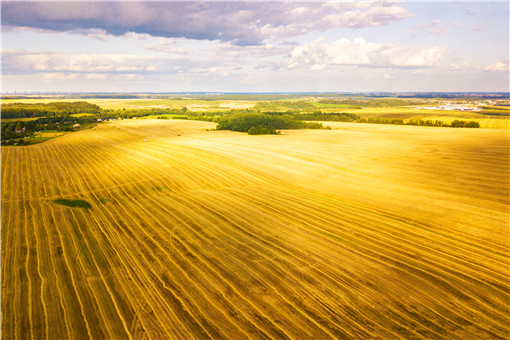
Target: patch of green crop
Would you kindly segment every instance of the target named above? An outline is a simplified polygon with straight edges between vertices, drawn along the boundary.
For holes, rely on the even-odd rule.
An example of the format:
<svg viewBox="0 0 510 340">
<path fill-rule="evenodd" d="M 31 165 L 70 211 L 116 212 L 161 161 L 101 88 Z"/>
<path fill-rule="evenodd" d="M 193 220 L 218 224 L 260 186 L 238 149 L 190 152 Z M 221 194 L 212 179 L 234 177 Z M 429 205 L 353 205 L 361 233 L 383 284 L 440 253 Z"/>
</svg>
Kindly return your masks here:
<svg viewBox="0 0 510 340">
<path fill-rule="evenodd" d="M 77 199 L 77 200 L 60 199 L 57 199 L 53 200 L 54 203 L 71 207 L 76 207 L 88 209 L 92 208 L 92 205 L 86 201 Z"/>
</svg>

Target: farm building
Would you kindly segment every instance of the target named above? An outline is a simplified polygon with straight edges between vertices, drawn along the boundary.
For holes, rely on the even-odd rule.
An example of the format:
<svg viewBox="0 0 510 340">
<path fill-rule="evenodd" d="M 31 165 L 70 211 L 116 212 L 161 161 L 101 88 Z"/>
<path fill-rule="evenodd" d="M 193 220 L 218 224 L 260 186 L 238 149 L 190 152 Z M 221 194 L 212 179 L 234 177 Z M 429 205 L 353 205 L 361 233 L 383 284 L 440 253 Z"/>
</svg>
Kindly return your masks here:
<svg viewBox="0 0 510 340">
<path fill-rule="evenodd" d="M 80 124 L 74 124 L 73 127 L 73 129 L 77 129 L 80 128 Z"/>
</svg>

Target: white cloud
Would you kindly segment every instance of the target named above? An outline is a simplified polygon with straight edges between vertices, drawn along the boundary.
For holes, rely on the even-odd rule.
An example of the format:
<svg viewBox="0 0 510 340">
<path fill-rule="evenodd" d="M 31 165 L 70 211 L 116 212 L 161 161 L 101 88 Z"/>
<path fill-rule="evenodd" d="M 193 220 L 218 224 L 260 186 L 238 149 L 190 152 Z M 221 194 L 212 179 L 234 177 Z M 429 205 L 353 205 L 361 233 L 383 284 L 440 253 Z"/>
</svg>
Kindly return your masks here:
<svg viewBox="0 0 510 340">
<path fill-rule="evenodd" d="M 287 59 L 287 64 L 290 69 L 302 65 L 312 65 L 312 69 L 319 70 L 329 65 L 353 65 L 373 67 L 427 67 L 434 66 L 445 54 L 446 50 L 442 47 L 414 46 L 403 46 L 371 43 L 362 38 L 357 38 L 352 41 L 344 38 L 330 43 L 323 43 L 323 39 L 320 38 L 310 43 L 304 44 L 294 48 Z"/>
<path fill-rule="evenodd" d="M 505 60 L 507 61 L 499 61 L 484 68 L 485 71 L 504 71 L 508 72 L 510 69 L 509 60 Z"/>
<path fill-rule="evenodd" d="M 171 74 L 176 73 L 180 70 L 185 71 L 191 70 L 202 71 L 217 64 L 217 62 L 205 59 L 192 59 L 181 57 L 159 56 L 145 55 L 145 56 L 125 54 L 78 54 L 72 55 L 40 51 L 15 50 L 8 49 L 2 51 L 3 73 L 8 74 L 58 73 L 86 73 L 91 74 L 98 73 L 121 74 L 156 74 L 167 73 Z"/>
<path fill-rule="evenodd" d="M 70 55 L 63 54 L 32 51 L 14 50 L 3 50 L 4 72 L 19 72 L 23 73 L 28 72 L 51 72 L 94 73 L 102 72 L 113 73 L 126 73 L 156 71 L 158 67 L 151 63 L 157 61 L 155 57 L 151 56 L 123 55 L 88 54 Z"/>
<path fill-rule="evenodd" d="M 466 62 L 465 62 L 461 64 L 451 64 L 448 69 L 451 70 L 462 70 L 473 69 L 474 67 L 468 63 Z"/>
<path fill-rule="evenodd" d="M 502 60 L 504 61 L 499 61 L 484 67 L 484 66 L 473 65 L 466 62 L 459 64 L 451 64 L 447 67 L 443 68 L 447 71 L 456 71 L 460 70 L 464 71 L 468 70 L 473 71 L 499 72 L 510 72 L 510 64 L 509 60 Z"/>
</svg>

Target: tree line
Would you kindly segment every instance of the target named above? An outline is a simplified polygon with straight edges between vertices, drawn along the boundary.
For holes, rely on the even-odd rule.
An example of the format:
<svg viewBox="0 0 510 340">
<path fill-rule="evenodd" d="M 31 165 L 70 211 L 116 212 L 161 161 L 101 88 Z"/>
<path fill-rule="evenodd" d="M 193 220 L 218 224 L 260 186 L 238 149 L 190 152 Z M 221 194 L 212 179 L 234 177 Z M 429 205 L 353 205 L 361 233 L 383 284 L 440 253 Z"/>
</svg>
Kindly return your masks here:
<svg viewBox="0 0 510 340">
<path fill-rule="evenodd" d="M 80 113 L 95 114 L 99 114 L 103 110 L 97 105 L 82 101 L 77 102 L 53 102 L 45 104 L 43 103 L 20 103 L 2 104 L 1 107 L 2 118 L 22 118 L 45 117 L 54 117 L 62 115 L 67 115 Z"/>
<path fill-rule="evenodd" d="M 444 127 L 465 128 L 479 128 L 480 124 L 475 121 L 469 121 L 455 120 L 449 124 L 439 120 L 424 120 L 418 119 L 414 120 L 412 119 L 405 123 L 402 119 L 373 118 L 359 118 L 355 122 L 364 123 L 382 124 L 403 125 L 426 126 Z"/>
</svg>

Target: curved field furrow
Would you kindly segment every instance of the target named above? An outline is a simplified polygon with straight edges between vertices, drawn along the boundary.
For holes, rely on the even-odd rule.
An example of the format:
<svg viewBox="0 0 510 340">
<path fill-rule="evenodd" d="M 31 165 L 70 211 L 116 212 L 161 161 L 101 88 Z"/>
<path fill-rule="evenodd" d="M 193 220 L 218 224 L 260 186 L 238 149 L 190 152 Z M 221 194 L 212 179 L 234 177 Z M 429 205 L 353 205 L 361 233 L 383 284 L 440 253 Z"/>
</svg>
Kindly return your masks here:
<svg viewBox="0 0 510 340">
<path fill-rule="evenodd" d="M 335 211 L 326 211 L 327 204 L 321 203 L 320 206 L 322 213 L 316 213 L 319 206 L 313 207 L 309 199 L 306 207 L 292 207 L 299 214 L 307 210 L 311 211 L 308 217 L 309 221 L 324 216 L 323 225 L 333 225 L 340 220 L 344 223 L 350 223 L 344 228 L 349 228 L 350 231 L 357 229 L 357 233 L 365 239 L 371 235 L 383 237 L 383 244 L 388 246 L 394 244 L 398 246 L 399 251 L 408 252 L 415 255 L 418 254 L 417 249 L 425 251 L 430 257 L 437 253 L 436 258 L 432 260 L 432 264 L 446 256 L 452 256 L 462 269 L 457 271 L 459 275 L 464 276 L 473 269 L 481 269 L 473 273 L 478 277 L 470 277 L 474 280 L 479 280 L 478 276 L 483 277 L 482 272 L 487 271 L 484 266 L 475 264 L 475 268 L 471 268 L 474 263 L 462 264 L 466 256 L 455 256 L 455 254 L 449 254 L 451 247 L 458 247 L 458 245 L 436 243 L 432 246 L 437 249 L 439 245 L 444 245 L 441 249 L 435 250 L 426 242 L 431 238 L 418 234 L 412 230 L 405 229 L 406 234 L 399 233 L 399 229 L 404 230 L 404 228 L 409 226 L 394 222 L 390 220 L 380 221 L 375 231 L 361 223 L 371 219 L 369 215 L 362 216 L 362 220 L 353 219 L 356 215 L 351 209 L 348 216 L 342 215 L 334 216 L 338 213 Z M 505 273 L 504 262 L 502 262 L 500 274 L 494 271 L 490 271 L 491 276 L 501 279 L 494 288 L 503 287 L 509 278 Z M 271 194 L 259 199 L 258 204 L 262 204 L 273 199 Z M 413 241 L 408 241 L 405 237 L 413 234 Z M 510 291 L 506 288 L 502 293 L 508 297 Z M 276 202 L 279 207 L 287 203 L 281 202 Z M 293 201 L 290 197 L 284 202 L 291 202 Z M 413 249 L 404 250 L 413 244 Z M 482 282 L 486 284 L 491 282 Z M 401 243 L 395 242 L 399 240 Z"/>
<path fill-rule="evenodd" d="M 414 239 L 419 240 L 420 238 L 425 241 L 428 239 L 416 234 L 414 238 Z M 327 212 L 327 216 L 331 216 L 331 217 L 335 216 L 335 212 Z M 391 231 L 393 231 L 392 236 L 397 237 L 398 239 L 399 235 L 395 233 L 398 229 L 394 230 Z M 354 215 L 349 217 L 350 223 L 360 223 L 351 219 Z M 265 200 L 269 200 L 272 198 L 268 196 L 268 197 L 261 198 L 260 201 Z M 325 207 L 323 203 L 321 206 L 324 212 Z M 334 219 L 330 221 L 327 222 L 330 223 L 334 223 Z M 358 225 L 358 227 L 363 227 L 364 229 L 367 227 L 361 226 L 363 225 Z M 342 222 L 346 222 L 345 217 L 344 219 L 343 217 Z M 398 225 L 392 224 L 392 226 L 399 227 Z M 316 215 L 314 213 L 313 218 L 316 218 Z M 442 252 L 441 250 L 440 254 L 444 254 L 443 250 Z M 310 205 L 310 199 L 307 204 Z M 426 249 L 431 250 L 433 250 L 427 247 Z M 342 218 L 340 214 L 338 218 Z M 379 229 L 382 225 L 379 225 L 378 228 Z M 408 232 L 413 232 L 410 230 L 408 230 Z M 461 258 L 457 256 L 458 260 L 459 259 Z M 302 209 L 297 208 L 301 211 Z M 385 228 L 383 229 L 387 229 L 389 228 Z M 485 268 L 480 267 L 483 269 Z"/>
<path fill-rule="evenodd" d="M 412 210 L 428 214 L 430 220 L 445 222 L 450 226 L 460 225 L 464 232 L 475 233 L 475 237 L 481 240 L 487 236 L 497 240 L 508 248 L 508 232 L 491 237 L 496 225 L 500 229 L 508 219 L 508 204 L 495 205 L 492 199 L 479 195 L 474 195 L 470 190 L 474 188 L 485 188 L 491 192 L 495 191 L 508 202 L 508 174 L 509 169 L 508 156 L 508 136 L 505 132 L 497 135 L 494 142 L 485 140 L 476 140 L 472 142 L 468 139 L 451 141 L 448 136 L 424 129 L 418 129 L 417 133 L 423 133 L 427 138 L 418 137 L 410 144 L 391 141 L 392 157 L 386 157 L 387 140 L 383 140 L 385 149 L 364 139 L 374 135 L 366 137 L 362 134 L 350 135 L 355 142 L 346 139 L 350 131 L 333 131 L 335 139 L 329 144 L 335 152 L 323 152 L 323 143 L 315 143 L 314 138 L 318 138 L 319 134 L 310 134 L 311 142 L 303 140 L 299 132 L 285 137 L 283 141 L 274 144 L 270 154 L 257 140 L 246 144 L 235 138 L 222 138 L 221 143 L 216 139 L 206 144 L 200 141 L 183 139 L 178 140 L 179 144 L 202 148 L 225 155 L 231 150 L 236 150 L 231 157 L 272 172 L 280 172 L 306 185 L 309 178 L 300 174 L 316 176 L 309 187 L 321 188 L 323 183 L 328 186 L 323 189 L 342 196 L 364 193 L 370 193 L 362 198 L 370 202 L 374 195 L 384 195 L 388 204 L 407 207 L 399 211 L 406 211 L 408 218 L 415 214 Z M 313 150 L 316 154 L 312 162 L 303 163 L 299 172 L 292 171 L 295 165 L 294 158 L 283 158 L 279 156 L 281 151 L 288 153 L 291 149 L 294 156 L 301 154 L 303 150 Z M 464 160 L 465 156 L 459 160 L 465 153 L 452 150 L 451 145 L 464 148 L 467 142 L 470 148 L 483 148 L 485 156 L 469 155 L 469 163 Z M 467 171 L 477 174 L 478 180 L 470 186 L 457 184 L 455 179 L 461 176 Z M 496 188 L 488 186 L 480 178 L 502 178 L 503 185 Z M 426 188 L 430 181 L 430 173 L 434 174 L 436 182 L 441 183 L 432 190 Z M 500 165 L 499 170 L 485 164 L 496 158 Z M 427 150 L 444 150 L 448 160 L 434 152 L 429 154 Z M 437 142 L 431 144 L 428 133 L 434 133 Z M 317 163 L 332 165 L 315 170 Z M 444 162 L 448 171 L 437 171 Z M 469 216 L 468 229 L 463 215 Z M 407 200 L 415 205 L 404 204 L 402 199 Z M 373 174 L 365 173 L 366 169 L 372 169 Z M 398 142 L 399 137 L 388 134 Z M 499 143 L 499 148 L 494 148 L 494 143 Z M 269 154 L 272 162 L 266 162 Z M 407 169 L 413 169 L 414 173 L 409 173 Z M 417 151 L 416 144 L 421 147 Z"/>
<path fill-rule="evenodd" d="M 73 331 L 72 337 L 84 337 L 91 338 L 92 336 L 88 319 L 96 314 L 94 313 L 85 313 L 85 309 L 82 296 L 80 292 L 81 283 L 83 282 L 84 274 L 82 267 L 76 261 L 81 252 L 74 244 L 74 235 L 70 231 L 72 228 L 69 221 L 60 208 L 54 209 L 51 207 L 51 228 L 56 230 L 60 244 L 58 250 L 61 254 L 63 259 L 60 263 L 59 271 L 63 273 L 61 281 L 65 283 L 67 292 L 65 292 L 67 303 L 73 307 L 69 308 L 70 316 L 70 322 L 69 329 Z"/>
<path fill-rule="evenodd" d="M 132 220 L 128 220 L 130 221 L 127 221 L 127 225 L 129 225 L 131 223 L 132 225 Z M 159 298 L 159 301 L 164 301 L 164 299 Z M 130 215 L 129 214 L 127 211 L 126 214 L 124 216 Z M 112 218 L 112 220 L 116 220 L 116 218 Z M 142 246 L 144 245 L 142 242 Z M 168 305 L 167 308 L 168 310 Z"/>
<path fill-rule="evenodd" d="M 148 235 L 146 236 L 150 239 L 148 240 L 154 240 Z M 159 258 L 155 256 L 153 257 L 155 261 L 156 260 Z M 144 245 L 142 242 L 141 246 L 143 247 Z M 144 232 L 146 232 L 146 231 L 144 228 Z M 158 243 L 154 243 L 152 244 L 156 244 Z M 145 244 L 147 241 L 146 239 Z"/>
<path fill-rule="evenodd" d="M 443 238 L 434 241 L 441 241 L 449 247 L 452 246 L 445 241 L 449 242 L 454 241 L 465 250 L 469 249 L 471 253 L 466 255 L 474 255 L 478 258 L 483 255 L 492 260 L 497 261 L 491 264 L 495 266 L 498 262 L 501 265 L 506 264 L 506 259 L 505 248 L 496 243 L 491 243 L 487 242 L 487 249 L 481 248 L 479 244 L 475 244 L 476 240 L 472 236 L 464 234 L 455 230 L 448 230 L 440 226 L 433 226 L 429 224 L 422 224 L 418 221 L 409 219 L 405 219 L 383 211 L 374 210 L 370 210 L 352 203 L 353 202 L 343 202 L 330 198 L 326 201 L 315 200 L 317 193 L 307 191 L 307 203 L 316 202 L 322 207 L 320 213 L 327 209 L 329 213 L 334 213 L 334 211 L 342 211 L 348 213 L 349 220 L 365 222 L 368 219 L 377 220 L 384 216 L 385 221 L 395 221 L 393 227 L 400 225 L 400 230 L 389 229 L 394 232 L 398 231 L 413 234 L 413 240 L 421 234 L 425 234 L 425 240 L 434 237 L 440 236 Z M 258 193 L 263 196 L 262 199 L 273 199 L 275 191 L 285 196 L 287 192 L 282 192 L 279 188 L 273 188 L 272 192 Z M 286 204 L 292 204 L 292 195 L 303 195 L 304 191 L 298 188 L 288 188 L 293 191 L 284 202 Z M 505 267 L 500 268 L 505 272 Z M 327 217 L 331 217 L 327 214 L 323 215 Z M 438 229 L 442 229 L 439 234 Z"/>
<path fill-rule="evenodd" d="M 128 330 L 127 331 L 127 326 L 126 321 L 121 321 L 125 318 L 123 318 L 115 300 L 115 299 L 112 295 L 111 289 L 108 288 L 108 282 L 107 282 L 103 279 L 103 280 L 99 282 L 103 282 L 108 293 L 110 299 L 113 303 L 114 307 L 114 311 L 112 314 L 111 310 L 109 314 L 110 318 L 115 317 L 116 314 L 120 319 L 118 320 L 120 320 L 119 324 L 122 324 L 124 327 L 124 331 L 128 332 L 127 335 L 130 336 L 130 334 Z M 96 252 L 93 256 L 91 253 L 91 257 L 101 255 Z M 129 310 L 127 309 L 123 309 L 123 312 L 127 312 Z M 103 278 L 103 274 L 99 274 Z M 84 191 L 88 192 L 88 189 Z M 69 161 L 72 162 L 74 161 Z"/>
<path fill-rule="evenodd" d="M 207 250 L 203 249 L 199 246 L 195 245 L 194 249 L 200 249 L 194 253 L 204 253 L 207 255 L 205 258 L 213 261 L 214 265 L 215 263 L 217 267 L 223 267 L 222 263 L 225 260 L 214 257 L 219 251 L 213 252 L 208 252 Z M 192 234 L 189 243 L 190 244 L 196 243 L 196 241 L 201 239 L 203 234 L 207 238 L 203 239 L 206 244 L 208 240 L 206 234 L 207 230 L 200 228 L 200 231 Z M 181 221 L 181 223 L 187 226 L 192 230 L 191 228 L 198 228 L 192 221 L 188 222 L 184 222 L 181 218 L 176 217 L 176 220 Z M 238 272 L 244 268 L 241 265 L 235 272 L 238 276 L 242 273 Z M 256 277 L 256 273 L 250 273 L 249 276 L 252 277 Z M 212 235 L 209 239 L 216 239 L 218 238 Z M 233 280 L 238 281 L 241 279 L 238 277 Z M 261 279 L 257 281 L 260 283 L 264 280 Z M 234 263 L 229 261 L 229 265 Z M 221 252 L 222 249 L 217 249 Z M 290 302 L 286 301 L 287 305 Z M 223 235 L 228 236 L 229 235 Z M 182 240 L 182 238 L 179 239 Z"/>
<path fill-rule="evenodd" d="M 2 306 L 2 337 L 6 339 L 182 339 L 186 338 L 285 339 L 371 338 L 402 339 L 507 339 L 510 335 L 509 235 L 508 221 L 510 155 L 509 138 L 503 131 L 491 130 L 468 131 L 400 126 L 355 126 L 340 123 L 337 131 L 287 131 L 281 136 L 255 136 L 223 131 L 202 131 L 213 126 L 211 122 L 138 120 L 105 124 L 29 147 L 2 148 Z M 83 200 L 84 208 L 56 204 L 55 199 Z"/>
<path fill-rule="evenodd" d="M 96 306 L 94 309 L 96 313 L 88 315 L 91 321 L 86 323 L 88 332 L 89 332 L 89 324 L 91 329 L 90 332 L 96 336 L 102 336 L 103 330 L 98 329 L 96 325 L 104 323 L 98 320 L 112 319 L 112 316 L 115 316 L 115 312 L 111 312 L 113 308 L 103 296 L 98 297 L 96 285 L 104 289 L 103 284 L 106 286 L 106 290 L 109 291 L 106 282 L 94 280 L 98 277 L 97 270 L 94 266 L 95 262 L 86 239 L 81 233 L 80 228 L 75 226 L 84 225 L 83 221 L 78 221 L 72 210 L 66 218 L 66 225 L 68 226 L 71 243 L 74 250 L 71 253 L 77 254 L 76 259 L 81 269 L 84 275 L 80 280 L 80 290 L 83 289 L 82 295 L 87 305 Z M 108 326 L 104 331 L 108 337 L 114 336 L 120 332 L 111 330 L 112 326 L 122 328 L 122 323 L 120 319 L 116 319 L 115 322 Z M 102 311 L 105 307 L 109 308 L 110 312 L 106 314 L 106 319 L 104 316 L 106 312 Z"/>
<path fill-rule="evenodd" d="M 314 285 L 316 289 L 318 289 L 320 285 L 320 283 L 318 282 L 314 282 Z M 363 317 L 362 317 L 358 319 L 358 320 L 362 319 L 361 320 L 365 318 Z M 333 296 L 336 294 L 332 294 L 330 293 L 327 295 L 333 295 Z M 364 322 L 369 322 L 369 320 L 368 320 Z M 331 269 L 328 270 L 331 272 Z M 310 278 L 307 280 L 310 281 Z M 296 254 L 294 255 L 298 255 L 300 254 Z M 317 259 L 316 262 L 318 262 Z M 338 275 L 337 273 L 336 275 Z M 339 286 L 338 288 L 340 288 Z"/>
<path fill-rule="evenodd" d="M 29 330 L 30 339 L 34 338 L 33 316 L 32 295 L 32 284 L 31 271 L 29 266 L 31 251 L 29 242 L 30 238 L 28 232 L 28 226 L 29 222 L 27 209 L 28 201 L 26 201 L 26 193 L 23 193 L 23 201 L 21 201 L 21 213 L 23 217 L 19 226 L 18 240 L 20 248 L 22 249 L 24 254 L 18 259 L 19 271 L 23 271 L 20 277 L 20 285 L 22 289 L 18 292 L 20 299 L 20 305 L 16 307 L 20 307 L 25 304 L 28 308 L 28 312 L 24 314 L 21 309 L 17 315 L 18 323 L 21 333 L 25 329 Z M 27 155 L 27 150 L 23 150 L 21 158 L 21 171 L 23 175 L 21 176 L 20 181 L 23 188 L 27 187 L 28 176 L 22 176 L 27 173 L 23 170 L 24 166 L 26 170 L 28 166 L 27 163 L 29 158 Z M 23 265 L 21 265 L 21 260 L 24 259 Z"/>
<path fill-rule="evenodd" d="M 71 333 L 69 326 L 69 314 L 66 310 L 62 286 L 56 264 L 58 261 L 57 257 L 62 254 L 58 251 L 59 247 L 54 244 L 60 244 L 56 237 L 55 232 L 52 233 L 50 227 L 48 209 L 43 209 L 44 205 L 39 203 L 38 210 L 41 214 L 41 219 L 38 227 L 33 229 L 36 231 L 40 228 L 44 229 L 37 234 L 43 239 L 48 240 L 44 243 L 45 247 L 44 253 L 48 255 L 49 259 L 45 261 L 47 268 L 44 272 L 48 277 L 52 277 L 47 281 L 49 285 L 47 290 L 48 304 L 48 315 L 49 317 L 47 334 L 50 335 L 64 338 L 71 338 Z M 35 158 L 40 177 L 44 176 L 50 178 L 47 173 L 42 170 L 46 168 L 41 167 L 41 153 Z"/>
<path fill-rule="evenodd" d="M 379 251 L 373 255 L 380 257 L 383 261 L 389 252 L 391 256 L 391 263 L 398 263 L 405 266 L 404 270 L 408 271 L 412 269 L 412 271 L 418 270 L 431 275 L 435 276 L 435 274 L 431 274 L 438 270 L 438 268 L 431 269 L 430 264 L 435 262 L 429 262 L 429 270 L 424 264 L 422 260 L 420 265 L 409 258 L 401 257 L 400 251 L 401 252 L 402 245 L 398 251 L 395 250 L 391 251 L 391 242 L 388 241 L 384 243 L 384 251 L 377 245 L 379 242 L 373 243 L 375 242 L 370 243 L 365 249 L 379 249 Z M 361 246 L 369 240 L 366 234 L 364 235 L 360 235 L 362 238 L 351 240 L 349 242 L 358 244 Z M 441 275 L 446 277 L 450 276 L 450 282 L 454 282 L 455 278 L 445 271 L 440 271 Z M 454 295 L 460 295 L 462 299 L 462 293 L 463 294 L 467 294 L 469 297 L 469 292 L 463 293 L 459 290 Z M 349 238 L 349 234 L 340 234 L 341 238 Z M 442 285 L 446 288 L 449 286 L 453 288 L 453 285 L 447 284 L 447 286 L 445 281 Z M 311 219 L 317 219 L 317 215 L 309 218 L 311 220 L 307 223 L 312 224 Z M 324 225 L 334 225 L 332 221 L 324 223 Z M 297 220 L 306 220 L 306 217 L 300 216 Z M 336 232 L 331 232 L 334 238 L 339 235 L 334 233 Z M 494 313 L 499 314 L 498 310 L 494 308 Z M 505 301 L 508 297 L 507 294 L 503 298 Z M 483 307 L 491 308 L 490 305 Z M 459 272 L 457 275 L 461 275 Z M 503 318 L 504 321 L 504 315 Z"/>
<path fill-rule="evenodd" d="M 244 236 L 243 247 L 243 252 L 248 258 L 250 265 L 246 267 L 246 260 L 242 260 L 232 256 L 224 255 L 229 257 L 227 262 L 231 267 L 234 263 L 238 263 L 239 268 L 236 272 L 245 268 L 249 271 L 248 276 L 256 279 L 255 280 L 259 286 L 263 282 L 265 287 L 276 292 L 277 288 L 290 290 L 294 289 L 285 282 L 279 279 L 284 278 L 290 282 L 295 282 L 298 280 L 303 280 L 303 277 L 293 273 L 296 269 L 289 263 L 283 260 L 283 257 L 272 250 L 266 248 L 264 253 L 257 251 L 253 246 L 262 247 L 266 246 L 255 244 L 251 246 L 253 242 L 249 242 L 246 238 L 247 234 L 241 229 L 237 223 L 230 221 L 221 221 L 210 215 L 208 211 L 204 210 L 196 211 L 190 211 L 184 206 L 180 206 L 176 213 L 186 213 L 186 215 L 196 218 L 204 217 L 208 220 L 215 221 L 211 228 L 217 229 L 221 234 L 222 239 L 229 238 L 234 241 L 239 238 Z M 239 250 L 230 245 L 227 249 L 217 249 L 216 253 L 225 253 L 225 250 L 231 250 L 232 253 L 237 254 Z M 279 299 L 285 299 L 286 294 L 277 293 Z M 199 233 L 195 233 L 191 239 L 201 238 Z M 299 292 L 293 291 L 292 296 L 300 296 Z M 286 270 L 282 270 L 282 266 L 277 263 L 284 263 Z M 309 265 L 306 261 L 302 261 L 304 266 Z M 265 264 L 272 264 L 270 270 Z M 207 256 L 214 257 L 214 252 Z M 352 323 L 356 323 L 356 319 L 352 319 Z M 270 281 L 263 280 L 266 276 Z M 200 206 L 195 200 L 196 206 Z M 234 239 L 230 235 L 236 235 Z M 192 199 L 187 196 L 186 200 Z M 288 304 L 293 302 L 285 301 Z M 347 334 L 352 336 L 352 332 Z M 197 213 L 196 217 L 192 215 Z M 270 261 L 275 259 L 279 261 Z M 363 329 L 361 324 L 359 328 Z M 249 270 L 252 268 L 256 270 Z"/>
<path fill-rule="evenodd" d="M 2 264 L 1 269 L 1 277 L 3 278 L 1 284 L 2 291 L 8 287 L 12 287 L 13 285 L 15 275 L 7 275 L 8 273 L 12 273 L 13 268 L 14 254 L 15 252 L 11 247 L 8 252 L 5 246 L 1 248 L 1 260 Z M 11 218 L 14 218 L 15 212 L 14 207 L 14 203 L 6 204 L 2 203 L 2 210 L 0 216 L 2 228 L 1 229 L 1 239 L 3 244 L 7 243 L 14 246 L 14 232 L 13 228 L 5 228 L 2 226 L 11 225 Z M 13 307 L 12 304 L 3 309 L 3 314 L 1 320 L 1 328 L 4 329 L 8 328 L 12 329 L 14 325 L 14 318 Z M 7 183 L 16 183 L 14 180 L 14 173 L 11 171 L 5 171 L 5 167 L 3 172 L 1 170 L 2 180 L 2 187 L 5 188 Z M 13 152 L 2 150 L 2 166 L 6 162 L 13 162 Z M 2 299 L 7 297 L 12 301 L 14 293 L 12 289 L 8 294 L 2 295 Z M 2 197 L 4 197 L 4 193 L 2 191 Z"/>
<path fill-rule="evenodd" d="M 37 338 L 48 338 L 48 317 L 46 300 L 44 295 L 44 291 L 46 283 L 41 271 L 41 258 L 44 256 L 40 248 L 40 236 L 35 231 L 37 228 L 37 223 L 34 221 L 40 221 L 40 216 L 38 216 L 39 209 L 34 209 L 34 205 L 32 201 L 29 200 L 24 202 L 28 205 L 29 220 L 26 225 L 26 246 L 33 255 L 31 268 L 27 267 L 27 270 L 34 274 L 34 283 L 33 288 L 31 287 L 30 292 L 33 298 L 31 298 L 32 310 L 33 315 L 31 319 L 32 326 L 31 338 L 36 338 L 34 334 L 38 334 Z M 34 178 L 34 165 L 27 168 L 28 179 L 27 184 L 30 190 L 32 185 L 31 178 Z M 43 313 L 33 313 L 34 310 L 41 310 Z M 31 232 L 29 238 L 29 228 Z M 29 263 L 29 259 L 27 259 L 27 264 Z M 31 159 L 32 163 L 35 159 Z"/>
<path fill-rule="evenodd" d="M 200 234 L 199 234 L 194 237 L 200 237 Z M 165 211 L 164 207 L 162 207 L 162 211 Z M 210 254 L 208 257 L 212 257 Z M 183 207 L 182 209 L 184 209 Z"/>
</svg>

